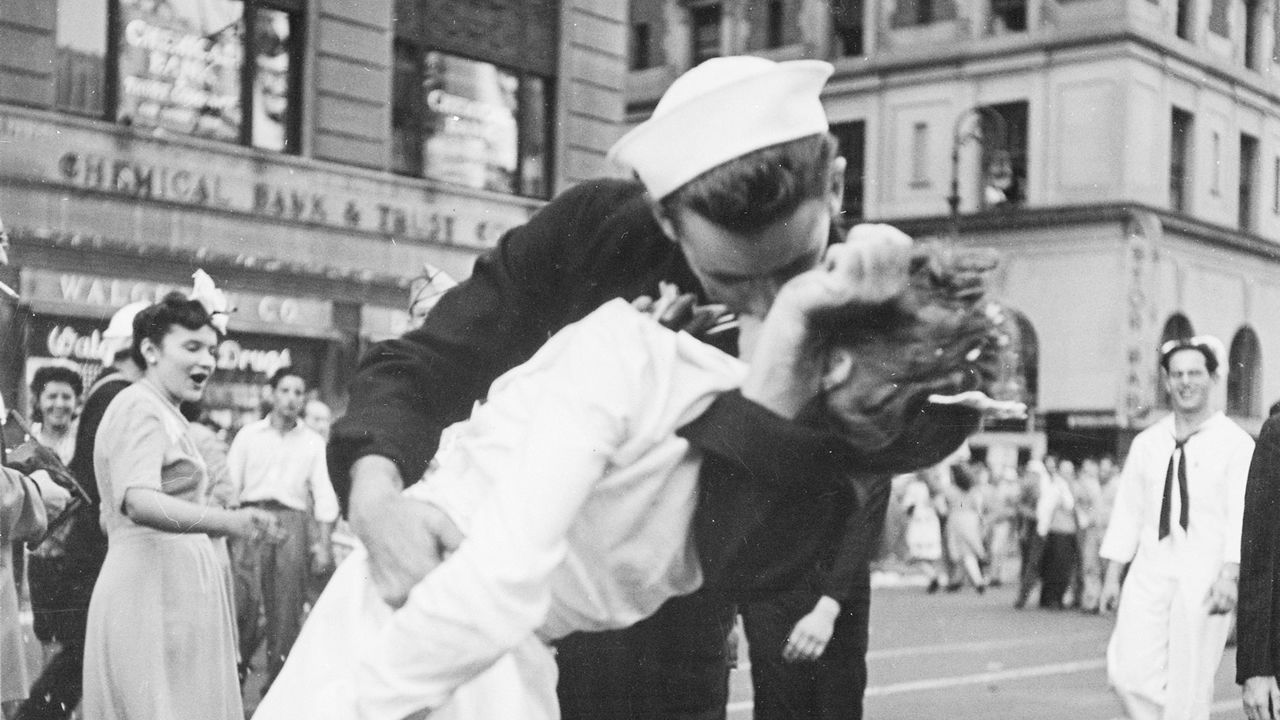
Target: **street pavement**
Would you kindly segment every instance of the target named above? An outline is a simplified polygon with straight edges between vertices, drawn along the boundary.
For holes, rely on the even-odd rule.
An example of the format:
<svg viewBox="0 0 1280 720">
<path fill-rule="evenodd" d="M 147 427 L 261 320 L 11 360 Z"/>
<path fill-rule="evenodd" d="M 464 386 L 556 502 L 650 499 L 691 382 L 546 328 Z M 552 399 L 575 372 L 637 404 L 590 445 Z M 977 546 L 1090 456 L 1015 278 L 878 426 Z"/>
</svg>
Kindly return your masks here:
<svg viewBox="0 0 1280 720">
<path fill-rule="evenodd" d="M 1124 716 L 1120 706 L 1106 686 L 1105 651 L 1112 619 L 1072 611 L 1014 610 L 1012 588 L 995 588 L 980 596 L 967 588 L 959 593 L 927 595 L 922 587 L 888 587 L 873 591 L 870 637 L 869 684 L 863 712 L 867 720 L 901 720 L 938 717 L 995 720 L 1107 720 Z M 1229 647 L 1217 674 L 1213 720 L 1243 719 L 1238 686 L 1234 684 L 1234 649 Z M 732 674 L 728 720 L 751 719 L 751 687 L 746 650 L 742 648 L 739 666 Z"/>
</svg>

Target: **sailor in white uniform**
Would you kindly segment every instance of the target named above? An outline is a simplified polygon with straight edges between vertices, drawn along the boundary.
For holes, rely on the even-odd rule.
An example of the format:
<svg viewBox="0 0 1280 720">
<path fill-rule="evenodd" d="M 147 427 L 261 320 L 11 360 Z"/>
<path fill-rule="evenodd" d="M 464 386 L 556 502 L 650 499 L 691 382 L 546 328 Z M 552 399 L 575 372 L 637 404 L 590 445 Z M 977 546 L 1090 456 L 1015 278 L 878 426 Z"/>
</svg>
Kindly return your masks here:
<svg viewBox="0 0 1280 720">
<path fill-rule="evenodd" d="M 1205 336 L 1168 342 L 1161 350 L 1161 363 L 1174 412 L 1135 437 L 1125 463 L 1112 516 L 1100 552 L 1109 562 L 1102 595 L 1104 610 L 1119 610 L 1107 653 L 1109 681 L 1133 720 L 1208 719 L 1213 697 L 1214 676 L 1223 653 L 1236 601 L 1244 494 L 1254 442 L 1246 432 L 1209 403 L 1225 353 L 1219 340 Z M 1121 592 L 1120 575 L 1125 563 L 1131 564 Z"/>
</svg>

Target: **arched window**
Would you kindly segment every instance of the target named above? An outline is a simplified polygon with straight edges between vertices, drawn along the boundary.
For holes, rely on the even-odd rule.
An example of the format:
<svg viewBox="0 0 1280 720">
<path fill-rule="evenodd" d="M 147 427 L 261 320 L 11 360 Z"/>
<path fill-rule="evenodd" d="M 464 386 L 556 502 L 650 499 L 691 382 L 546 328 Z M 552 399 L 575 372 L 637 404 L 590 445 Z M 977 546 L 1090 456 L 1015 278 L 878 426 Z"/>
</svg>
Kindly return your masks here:
<svg viewBox="0 0 1280 720">
<path fill-rule="evenodd" d="M 1001 375 L 996 393 L 1000 399 L 1024 402 L 1032 414 L 1037 407 L 1038 391 L 1038 339 L 1033 326 L 1026 316 L 1015 310 L 1005 307 L 1006 319 L 1004 330 L 1009 336 L 1010 346 L 1013 350 L 1007 357 L 1007 366 L 1001 368 Z"/>
<path fill-rule="evenodd" d="M 1258 417 L 1262 415 L 1261 400 L 1261 357 L 1260 344 L 1256 334 L 1250 327 L 1244 326 L 1237 331 L 1232 340 L 1229 348 L 1227 374 L 1227 413 L 1234 416 L 1245 417 Z"/>
<path fill-rule="evenodd" d="M 1191 338 L 1195 335 L 1192 326 L 1187 317 L 1179 313 L 1174 313 L 1166 322 L 1161 335 L 1160 346 L 1171 340 Z M 1157 357 L 1157 404 L 1158 408 L 1167 409 L 1171 407 L 1169 396 L 1164 383 L 1158 356 Z"/>
</svg>

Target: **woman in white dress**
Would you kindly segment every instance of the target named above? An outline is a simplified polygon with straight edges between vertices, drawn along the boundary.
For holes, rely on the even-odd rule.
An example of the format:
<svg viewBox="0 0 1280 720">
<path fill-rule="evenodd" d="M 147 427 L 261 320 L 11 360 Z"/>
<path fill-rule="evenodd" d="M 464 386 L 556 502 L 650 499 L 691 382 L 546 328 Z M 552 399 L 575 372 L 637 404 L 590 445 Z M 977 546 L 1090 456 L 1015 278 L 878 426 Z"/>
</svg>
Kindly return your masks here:
<svg viewBox="0 0 1280 720">
<path fill-rule="evenodd" d="M 108 406 L 97 435 L 94 461 L 101 502 L 101 519 L 109 540 L 108 552 L 90 601 L 84 664 L 84 715 L 95 720 L 240 720 L 244 717 L 237 675 L 230 596 L 211 536 L 271 537 L 275 532 L 275 517 L 258 509 L 226 510 L 206 503 L 207 469 L 178 405 L 183 401 L 198 401 L 213 371 L 218 335 L 203 304 L 174 292 L 159 303 L 139 312 L 135 319 L 133 352 L 139 365 L 146 368 L 143 378 L 117 395 Z"/>
<path fill-rule="evenodd" d="M 466 536 L 457 549 L 413 589 L 405 605 L 396 611 L 384 603 L 370 581 L 363 553 L 356 551 L 335 573 L 255 718 L 407 718 L 557 718 L 555 661 L 546 644 L 573 632 L 622 628 L 650 615 L 668 598 L 697 590 L 703 580 L 691 533 L 700 458 L 674 431 L 700 415 L 718 394 L 741 387 L 751 371 L 744 363 L 684 334 L 671 331 L 617 299 L 556 334 L 531 360 L 500 378 L 432 470 L 404 494 L 442 509 Z M 1000 345 L 998 317 L 973 289 L 929 262 L 917 263 L 909 292 L 890 307 L 852 309 L 823 323 L 832 332 L 823 381 L 826 413 L 859 450 L 882 448 L 907 433 L 927 435 L 933 422 L 961 428 L 947 436 L 946 446 L 922 450 L 922 462 L 936 461 L 953 450 L 976 425 L 978 413 L 965 407 L 925 412 L 929 396 L 985 390 L 993 377 Z M 834 246 L 825 265 L 791 282 L 849 282 L 841 247 Z M 761 331 L 765 339 L 776 316 L 772 313 Z M 788 302 L 785 287 L 774 309 Z"/>
</svg>

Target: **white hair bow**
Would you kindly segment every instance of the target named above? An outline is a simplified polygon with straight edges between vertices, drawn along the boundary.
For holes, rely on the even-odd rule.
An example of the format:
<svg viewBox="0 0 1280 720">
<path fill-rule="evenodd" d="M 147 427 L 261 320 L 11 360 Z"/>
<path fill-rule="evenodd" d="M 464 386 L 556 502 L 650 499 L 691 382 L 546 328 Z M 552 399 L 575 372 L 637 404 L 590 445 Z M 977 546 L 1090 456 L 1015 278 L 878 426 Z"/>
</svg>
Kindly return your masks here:
<svg viewBox="0 0 1280 720">
<path fill-rule="evenodd" d="M 232 309 L 227 295 L 215 286 L 213 279 L 203 269 L 197 269 L 193 275 L 193 288 L 188 299 L 199 301 L 211 318 L 211 325 L 224 335 L 227 333 L 227 327 L 229 319 L 229 313 Z"/>
</svg>

